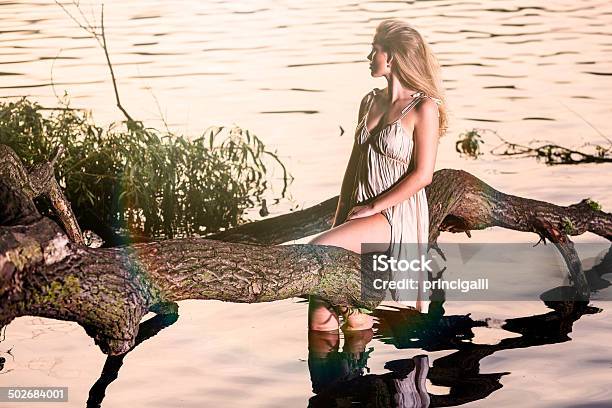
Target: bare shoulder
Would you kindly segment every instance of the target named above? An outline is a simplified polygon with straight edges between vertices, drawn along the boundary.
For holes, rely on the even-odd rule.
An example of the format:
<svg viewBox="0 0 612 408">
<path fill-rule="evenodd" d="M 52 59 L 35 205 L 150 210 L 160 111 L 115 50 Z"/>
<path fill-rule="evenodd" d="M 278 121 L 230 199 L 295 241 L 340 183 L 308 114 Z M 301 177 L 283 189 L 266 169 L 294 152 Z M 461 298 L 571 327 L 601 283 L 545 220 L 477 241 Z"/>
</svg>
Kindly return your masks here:
<svg viewBox="0 0 612 408">
<path fill-rule="evenodd" d="M 360 104 L 360 109 L 362 109 L 367 105 L 368 101 L 372 95 L 372 91 L 371 91 L 367 93 L 362 97 Z"/>
<path fill-rule="evenodd" d="M 416 109 L 415 128 L 414 126 L 416 138 L 420 140 L 429 140 L 430 138 L 434 139 L 439 133 L 439 115 L 438 106 L 435 101 L 428 97 L 425 97 L 417 104 Z"/>
<path fill-rule="evenodd" d="M 437 117 L 438 113 L 438 106 L 435 101 L 428 97 L 424 97 L 417 105 L 415 110 L 418 112 L 418 116 L 432 116 Z"/>
<path fill-rule="evenodd" d="M 365 110 L 367 106 L 370 102 L 371 98 L 374 98 L 374 105 L 375 103 L 377 98 L 376 98 L 380 93 L 381 91 L 377 88 L 375 88 L 364 95 L 361 100 L 360 105 L 359 112 L 360 110 L 360 115 L 361 117 L 361 113 L 365 112 Z"/>
<path fill-rule="evenodd" d="M 424 97 L 423 100 L 418 103 L 415 109 L 416 113 L 416 124 L 425 125 L 423 124 L 434 122 L 438 122 L 439 113 L 438 106 L 435 101 L 428 97 Z"/>
<path fill-rule="evenodd" d="M 371 98 L 375 98 L 373 99 L 376 100 L 382 95 L 383 92 L 384 91 L 378 88 L 374 88 L 363 96 L 361 102 L 362 104 L 366 104 Z"/>
</svg>

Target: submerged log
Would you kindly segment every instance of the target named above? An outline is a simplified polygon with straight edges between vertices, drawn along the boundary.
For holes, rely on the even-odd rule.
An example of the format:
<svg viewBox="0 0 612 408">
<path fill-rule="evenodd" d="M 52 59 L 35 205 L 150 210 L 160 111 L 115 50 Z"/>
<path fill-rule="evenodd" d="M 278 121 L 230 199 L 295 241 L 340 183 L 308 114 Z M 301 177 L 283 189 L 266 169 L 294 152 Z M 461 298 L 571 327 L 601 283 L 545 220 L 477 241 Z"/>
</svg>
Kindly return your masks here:
<svg viewBox="0 0 612 408">
<path fill-rule="evenodd" d="M 177 239 L 113 248 L 89 248 L 83 244 L 83 236 L 65 198 L 57 193 L 52 161 L 27 172 L 13 151 L 5 146 L 0 146 L 0 202 L 4 203 L 0 211 L 0 327 L 18 316 L 33 315 L 73 321 L 83 326 L 104 352 L 113 355 L 124 353 L 134 345 L 139 323 L 146 312 L 165 313 L 176 309 L 176 301 L 187 299 L 214 299 L 236 302 L 265 302 L 315 293 L 335 304 L 374 308 L 378 302 L 361 300 L 360 259 L 358 255 L 340 248 L 308 245 L 274 245 L 317 233 L 330 227 L 337 197 L 305 210 L 241 226 L 209 237 Z M 589 290 L 579 259 L 568 236 L 590 231 L 612 240 L 612 215 L 592 209 L 584 203 L 565 207 L 503 194 L 465 171 L 446 169 L 437 171 L 427 191 L 430 207 L 430 246 L 434 247 L 441 230 L 455 232 L 497 226 L 536 233 L 554 243 L 564 255 L 578 293 L 588 297 Z M 65 229 L 39 213 L 31 200 L 39 194 L 57 194 L 52 202 Z M 42 167 L 49 176 L 35 177 Z M 573 229 L 566 229 L 569 220 Z"/>
</svg>

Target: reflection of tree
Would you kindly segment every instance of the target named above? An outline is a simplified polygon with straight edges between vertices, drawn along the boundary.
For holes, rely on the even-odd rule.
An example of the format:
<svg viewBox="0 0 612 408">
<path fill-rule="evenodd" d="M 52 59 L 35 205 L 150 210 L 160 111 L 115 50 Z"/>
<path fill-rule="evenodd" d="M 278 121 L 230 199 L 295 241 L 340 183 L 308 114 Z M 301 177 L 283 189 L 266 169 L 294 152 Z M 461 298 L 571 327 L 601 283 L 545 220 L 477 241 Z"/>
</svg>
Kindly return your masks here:
<svg viewBox="0 0 612 408">
<path fill-rule="evenodd" d="M 573 323 L 583 315 L 597 313 L 600 309 L 588 306 L 585 302 L 545 302 L 554 311 L 544 314 L 505 320 L 502 329 L 522 335 L 518 337 L 504 339 L 495 345 L 475 344 L 470 341 L 474 336 L 472 327 L 486 327 L 488 322 L 474 320 L 467 315 L 461 316 L 425 315 L 411 310 L 375 310 L 380 323 L 376 326 L 376 337 L 382 341 L 402 349 L 412 348 L 433 351 L 456 349 L 455 353 L 436 359 L 429 369 L 427 377 L 433 385 L 450 388 L 447 395 L 429 395 L 431 407 L 454 406 L 485 398 L 501 387 L 500 378 L 509 372 L 480 374 L 480 360 L 499 351 L 558 343 L 568 341 Z M 388 361 L 385 366 L 391 372 L 383 374 L 353 375 L 345 381 L 337 381 L 311 398 L 310 407 L 335 407 L 346 406 L 350 403 L 359 403 L 375 407 L 395 407 L 393 396 L 397 393 L 393 380 L 405 378 L 413 372 L 417 358 Z"/>
<path fill-rule="evenodd" d="M 94 384 L 90 390 L 87 402 L 87 408 L 101 407 L 108 385 L 117 379 L 119 371 L 123 364 L 123 360 L 125 356 L 142 342 L 154 336 L 161 330 L 171 325 L 178 320 L 178 316 L 177 309 L 172 308 L 175 305 L 167 305 L 169 309 L 167 314 L 159 314 L 140 324 L 135 344 L 129 351 L 123 354 L 107 357 L 99 379 Z"/>
<path fill-rule="evenodd" d="M 433 385 L 449 388 L 447 395 L 429 395 L 431 405 L 411 405 L 436 407 L 455 406 L 482 399 L 502 387 L 500 379 L 509 372 L 491 373 L 480 373 L 480 361 L 498 351 L 532 347 L 569 341 L 573 325 L 582 315 L 597 313 L 600 309 L 588 306 L 588 302 L 571 300 L 565 301 L 549 301 L 545 299 L 575 299 L 579 297 L 574 287 L 556 287 L 542 294 L 541 298 L 552 311 L 538 315 L 507 319 L 501 326 L 504 330 L 522 335 L 517 337 L 503 339 L 497 344 L 475 344 L 471 342 L 474 336 L 473 327 L 489 327 L 489 320 L 474 320 L 469 315 L 456 315 L 446 316 L 444 308 L 445 293 L 437 289 L 433 292 L 428 314 L 422 314 L 414 310 L 395 310 L 377 309 L 374 314 L 378 319 L 375 337 L 387 344 L 391 344 L 400 349 L 419 349 L 428 351 L 457 350 L 452 354 L 436 359 L 428 370 L 427 377 Z M 363 375 L 363 371 L 354 371 L 343 380 L 339 378 L 324 389 L 315 388 L 313 379 L 313 391 L 318 394 L 311 398 L 310 407 L 338 407 L 358 403 L 374 407 L 392 407 L 399 406 L 392 397 L 397 394 L 396 380 L 408 378 L 416 367 L 422 369 L 422 355 L 414 358 L 390 361 L 384 364 L 389 373 Z M 592 289 L 604 288 L 611 284 L 601 276 L 612 271 L 612 250 L 609 250 L 597 265 L 584 273 Z"/>
</svg>

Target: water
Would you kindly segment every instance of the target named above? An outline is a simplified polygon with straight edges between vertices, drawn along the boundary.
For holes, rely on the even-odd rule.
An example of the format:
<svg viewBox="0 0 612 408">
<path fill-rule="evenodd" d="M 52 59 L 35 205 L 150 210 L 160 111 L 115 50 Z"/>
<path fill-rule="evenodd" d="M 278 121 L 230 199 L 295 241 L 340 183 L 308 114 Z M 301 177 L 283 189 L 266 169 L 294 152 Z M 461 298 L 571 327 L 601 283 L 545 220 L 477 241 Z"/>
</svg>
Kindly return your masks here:
<svg viewBox="0 0 612 408">
<path fill-rule="evenodd" d="M 474 127 L 493 129 L 505 138 L 521 143 L 540 138 L 568 146 L 605 142 L 599 132 L 611 137 L 610 117 L 612 60 L 612 5 L 604 1 L 535 1 L 309 2 L 106 1 L 105 25 L 122 102 L 132 116 L 162 128 L 161 114 L 171 129 L 195 137 L 208 126 L 237 124 L 253 131 L 280 155 L 295 178 L 289 198 L 270 208 L 272 215 L 312 205 L 338 193 L 349 152 L 360 98 L 373 87 L 385 87 L 384 81 L 370 78 L 366 58 L 374 29 L 380 20 L 394 16 L 408 20 L 426 37 L 441 60 L 451 115 L 449 133 L 440 143 L 436 168 L 464 168 L 503 192 L 568 205 L 588 196 L 611 209 L 610 165 L 545 166 L 530 159 L 500 159 L 487 154 L 477 161 L 459 158 L 454 149 L 457 134 Z M 305 406 L 313 395 L 309 363 L 305 305 L 294 299 L 270 304 L 242 305 L 203 301 L 182 301 L 179 320 L 126 355 L 117 379 L 107 387 L 103 406 Z M 471 313 L 472 320 L 528 318 L 517 326 L 541 328 L 517 341 L 517 333 L 501 328 L 473 327 L 451 341 L 447 332 L 432 337 L 444 346 L 394 340 L 380 326 L 368 347 L 374 348 L 367 361 L 370 372 L 362 388 L 379 380 L 390 385 L 390 378 L 414 365 L 413 357 L 425 354 L 431 367 L 426 389 L 434 397 L 449 394 L 452 384 L 466 396 L 467 406 L 521 406 L 546 407 L 612 405 L 608 386 L 612 364 L 612 350 L 605 340 L 611 330 L 609 304 L 595 299 L 590 305 L 603 310 L 596 314 L 590 309 L 561 317 L 567 337 L 529 317 L 552 312 L 541 302 L 447 303 L 445 317 Z M 68 90 L 73 107 L 92 109 L 99 123 L 120 119 L 102 50 L 53 2 L 12 1 L 0 1 L 0 97 L 12 99 L 26 94 L 46 106 L 56 106 L 56 95 Z M 98 380 L 106 358 L 76 324 L 23 316 L 8 326 L 0 348 L 5 361 L 0 384 L 69 386 L 70 406 L 84 406 L 90 388 Z M 494 229 L 473 232 L 471 241 L 465 235 L 441 234 L 442 242 L 537 242 L 537 235 Z M 475 366 L 466 373 L 467 362 L 456 379 L 437 368 L 461 349 L 454 363 L 467 355 Z M 476 393 L 468 393 L 460 378 L 474 379 Z M 93 21 L 92 5 L 81 1 L 83 13 Z M 486 136 L 485 152 L 497 144 L 495 137 Z M 574 241 L 598 241 L 590 233 Z"/>
</svg>

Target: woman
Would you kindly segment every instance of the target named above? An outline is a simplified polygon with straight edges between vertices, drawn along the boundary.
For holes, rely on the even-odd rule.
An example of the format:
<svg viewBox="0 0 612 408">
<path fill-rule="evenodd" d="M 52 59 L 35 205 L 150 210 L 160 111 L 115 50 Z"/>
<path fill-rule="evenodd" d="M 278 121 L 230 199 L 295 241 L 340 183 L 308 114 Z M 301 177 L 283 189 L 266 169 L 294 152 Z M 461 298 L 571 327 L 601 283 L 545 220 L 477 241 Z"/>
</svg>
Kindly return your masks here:
<svg viewBox="0 0 612 408">
<path fill-rule="evenodd" d="M 385 77 L 388 86 L 383 90 L 375 89 L 364 96 L 361 102 L 354 144 L 342 184 L 340 197 L 332 228 L 313 239 L 310 244 L 338 246 L 360 254 L 362 243 L 388 243 L 391 254 L 406 256 L 406 243 L 417 243 L 419 248 L 428 243 L 428 207 L 424 189 L 432 180 L 439 136 L 444 134 L 447 122 L 437 60 L 418 32 L 401 20 L 385 20 L 377 28 L 369 56 L 371 75 L 375 77 Z M 337 330 L 340 322 L 333 307 L 321 299 L 311 295 L 309 305 L 309 329 L 322 331 Z M 345 317 L 344 330 L 362 330 L 372 328 L 372 317 L 357 310 L 339 310 Z M 424 304 L 419 297 L 415 303 L 416 310 L 422 310 Z"/>
</svg>

